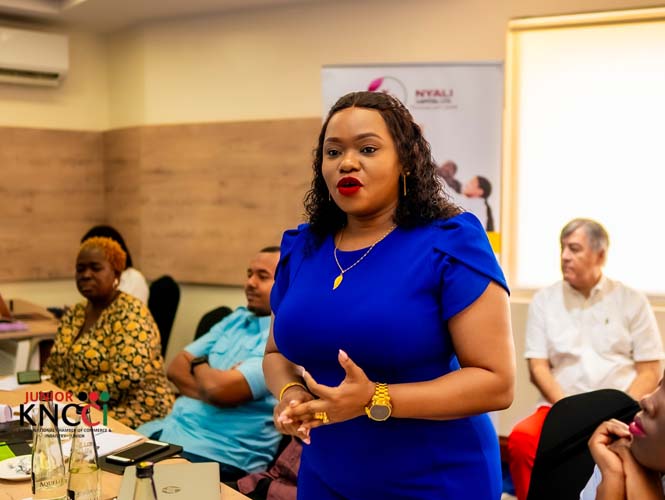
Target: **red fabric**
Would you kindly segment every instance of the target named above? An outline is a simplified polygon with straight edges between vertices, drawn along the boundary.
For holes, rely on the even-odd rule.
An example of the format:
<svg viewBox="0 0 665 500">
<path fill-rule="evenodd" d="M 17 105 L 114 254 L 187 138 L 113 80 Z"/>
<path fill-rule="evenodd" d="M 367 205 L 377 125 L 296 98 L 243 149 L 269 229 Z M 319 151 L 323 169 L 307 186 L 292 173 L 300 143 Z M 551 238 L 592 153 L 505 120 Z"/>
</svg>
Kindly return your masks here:
<svg viewBox="0 0 665 500">
<path fill-rule="evenodd" d="M 509 465 L 517 499 L 520 500 L 526 500 L 528 493 L 530 481 L 538 444 L 544 421 L 552 406 L 540 406 L 533 414 L 516 424 L 508 438 Z"/>
</svg>

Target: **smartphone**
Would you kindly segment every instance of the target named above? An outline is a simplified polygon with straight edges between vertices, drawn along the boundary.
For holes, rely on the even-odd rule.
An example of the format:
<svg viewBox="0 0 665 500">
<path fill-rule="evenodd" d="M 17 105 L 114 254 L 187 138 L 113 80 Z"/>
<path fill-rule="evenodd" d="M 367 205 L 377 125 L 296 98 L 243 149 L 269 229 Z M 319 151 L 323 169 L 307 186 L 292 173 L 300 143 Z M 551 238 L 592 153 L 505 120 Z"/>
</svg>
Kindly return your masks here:
<svg viewBox="0 0 665 500">
<path fill-rule="evenodd" d="M 31 370 L 29 371 L 23 371 L 17 372 L 17 380 L 18 384 L 33 384 L 41 382 L 41 375 L 39 370 Z"/>
<path fill-rule="evenodd" d="M 153 440 L 147 440 L 147 441 L 117 453 L 105 457 L 107 462 L 120 465 L 130 465 L 138 462 L 155 454 L 168 448 L 170 444 Z"/>
</svg>

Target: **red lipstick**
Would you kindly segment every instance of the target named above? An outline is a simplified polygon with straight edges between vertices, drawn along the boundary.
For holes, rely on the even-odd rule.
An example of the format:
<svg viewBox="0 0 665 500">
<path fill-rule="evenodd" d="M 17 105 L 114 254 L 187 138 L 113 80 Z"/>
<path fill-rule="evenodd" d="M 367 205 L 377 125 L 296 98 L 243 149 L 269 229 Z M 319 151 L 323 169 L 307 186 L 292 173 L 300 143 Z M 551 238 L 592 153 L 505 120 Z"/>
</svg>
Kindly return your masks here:
<svg viewBox="0 0 665 500">
<path fill-rule="evenodd" d="M 338 181 L 337 186 L 338 192 L 344 196 L 351 196 L 358 192 L 361 187 L 362 187 L 362 183 L 357 179 L 350 176 L 346 176 Z"/>
</svg>

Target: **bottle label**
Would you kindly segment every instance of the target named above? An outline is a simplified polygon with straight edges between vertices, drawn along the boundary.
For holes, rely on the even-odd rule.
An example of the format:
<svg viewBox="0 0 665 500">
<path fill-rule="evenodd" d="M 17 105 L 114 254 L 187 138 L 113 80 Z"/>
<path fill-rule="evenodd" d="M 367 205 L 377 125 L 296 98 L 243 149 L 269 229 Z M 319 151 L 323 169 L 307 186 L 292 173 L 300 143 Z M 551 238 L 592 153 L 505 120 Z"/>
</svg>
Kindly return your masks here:
<svg viewBox="0 0 665 500">
<path fill-rule="evenodd" d="M 32 487 L 33 499 L 37 500 L 46 499 L 52 500 L 53 499 L 66 499 L 66 480 L 64 476 L 56 477 L 51 479 L 35 480 L 35 475 L 32 473 Z"/>
<path fill-rule="evenodd" d="M 39 481 L 35 481 L 35 487 L 37 490 L 44 489 L 52 489 L 60 487 L 65 485 L 65 480 L 64 475 L 63 477 L 59 477 L 51 479 L 47 479 Z"/>
</svg>

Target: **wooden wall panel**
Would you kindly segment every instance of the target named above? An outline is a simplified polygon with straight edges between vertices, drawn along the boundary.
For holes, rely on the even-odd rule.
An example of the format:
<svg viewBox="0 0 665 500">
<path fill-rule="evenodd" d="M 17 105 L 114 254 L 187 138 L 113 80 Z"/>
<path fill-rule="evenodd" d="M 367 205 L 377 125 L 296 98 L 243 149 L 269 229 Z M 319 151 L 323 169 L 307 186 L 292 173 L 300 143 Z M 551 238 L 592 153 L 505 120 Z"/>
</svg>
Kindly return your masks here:
<svg viewBox="0 0 665 500">
<path fill-rule="evenodd" d="M 134 265 L 138 269 L 142 269 L 141 250 L 141 141 L 142 131 L 140 127 L 115 130 L 104 133 L 105 195 L 105 210 L 106 222 L 116 228 L 122 234 L 131 253 Z"/>
<path fill-rule="evenodd" d="M 297 225 L 303 218 L 303 197 L 311 182 L 311 157 L 321 122 L 316 118 L 307 119 L 137 127 L 100 133 L 8 128 L 0 128 L 0 281 L 71 277 L 80 236 L 92 225 L 107 222 L 117 227 L 126 239 L 136 265 L 151 280 L 168 273 L 180 282 L 243 285 L 247 261 L 260 247 L 279 244 L 283 230 Z"/>
<path fill-rule="evenodd" d="M 104 218 L 104 187 L 101 133 L 0 127 L 0 281 L 73 277 L 75 259 L 79 240 L 89 226 Z"/>
<path fill-rule="evenodd" d="M 301 223 L 303 211 L 302 201 L 311 179 L 311 152 L 315 144 L 321 122 L 315 118 L 309 119 L 147 127 L 143 129 L 141 164 L 142 205 L 141 210 L 142 267 L 145 273 L 152 278 L 162 274 L 172 274 L 177 280 L 195 283 L 243 284 L 248 259 L 263 246 L 279 244 L 283 230 Z"/>
</svg>

